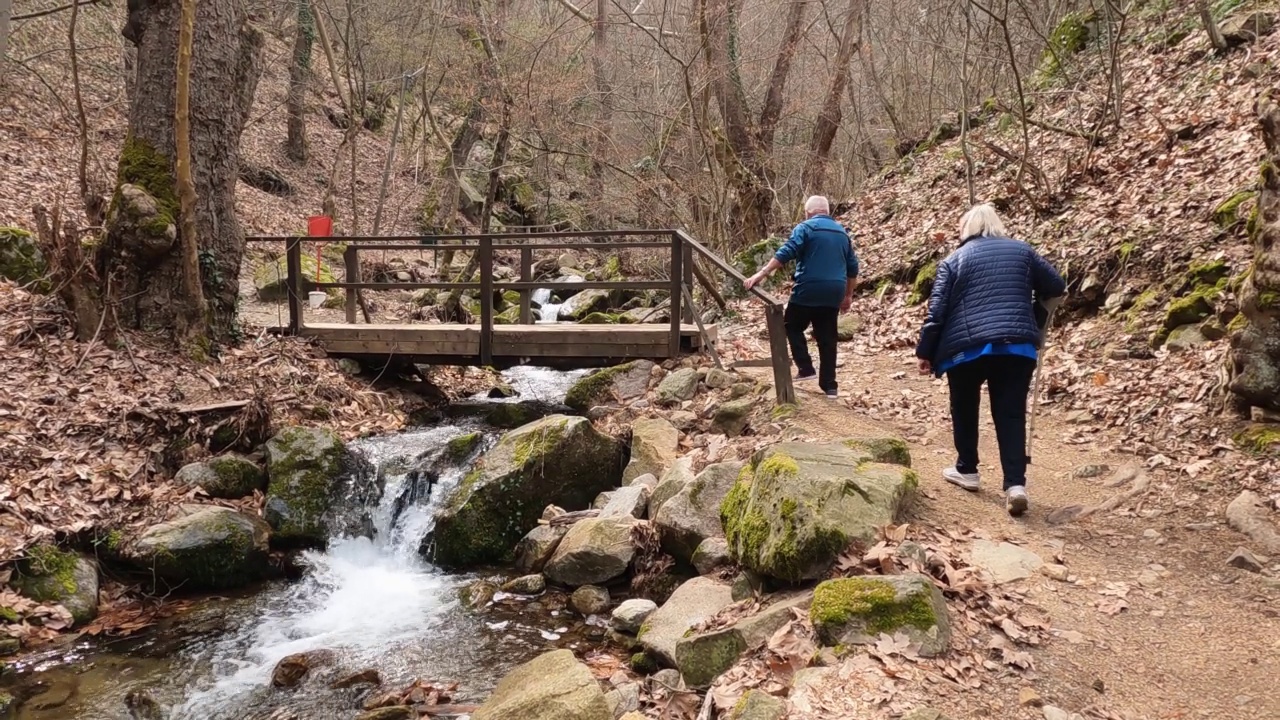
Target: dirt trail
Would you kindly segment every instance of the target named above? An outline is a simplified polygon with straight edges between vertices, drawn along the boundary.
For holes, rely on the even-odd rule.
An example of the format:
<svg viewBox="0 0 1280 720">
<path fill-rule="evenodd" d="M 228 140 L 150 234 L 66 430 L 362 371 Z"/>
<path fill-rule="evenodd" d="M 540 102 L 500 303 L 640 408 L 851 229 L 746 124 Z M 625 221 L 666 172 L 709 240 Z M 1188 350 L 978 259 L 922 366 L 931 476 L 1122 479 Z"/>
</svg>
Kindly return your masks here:
<svg viewBox="0 0 1280 720">
<path fill-rule="evenodd" d="M 908 351 L 859 356 L 841 348 L 841 400 L 829 400 L 808 384 L 798 386 L 800 412 L 793 422 L 815 439 L 894 431 L 909 440 L 915 469 L 922 477 L 923 502 L 915 509 L 913 522 L 956 529 L 972 529 L 994 541 L 1007 539 L 1034 551 L 1050 562 L 1060 554 L 1075 580 L 1062 583 L 1039 574 L 1021 582 L 1030 603 L 1048 612 L 1056 638 L 1035 652 L 1035 671 L 1020 675 L 1011 674 L 976 691 L 941 693 L 933 705 L 955 719 L 1044 717 L 1040 708 L 1019 706 L 1019 691 L 1031 687 L 1047 703 L 1075 713 L 1093 708 L 1133 719 L 1198 718 L 1280 718 L 1280 694 L 1275 692 L 1280 673 L 1280 588 L 1259 576 L 1227 566 L 1226 559 L 1245 539 L 1224 527 L 1216 502 L 1196 501 L 1194 487 L 1178 487 L 1179 478 L 1152 472 L 1150 491 L 1113 511 L 1054 526 L 1047 521 L 1052 510 L 1073 504 L 1096 505 L 1127 487 L 1106 487 L 1112 472 L 1090 480 L 1072 478 L 1074 469 L 1087 465 L 1141 465 L 1140 459 L 1112 454 L 1093 446 L 1063 444 L 1067 426 L 1050 416 L 1040 417 L 1032 449 L 1034 464 L 1029 470 L 1030 513 L 1019 521 L 1004 513 L 994 432 L 984 396 L 981 451 L 984 488 L 974 495 L 943 482 L 940 471 L 954 462 L 945 382 L 918 375 Z M 1127 608 L 1112 616 L 1098 606 L 1117 599 L 1099 591 L 1123 592 Z M 905 414 L 900 397 L 916 411 Z M 749 371 L 765 380 L 768 371 Z"/>
</svg>

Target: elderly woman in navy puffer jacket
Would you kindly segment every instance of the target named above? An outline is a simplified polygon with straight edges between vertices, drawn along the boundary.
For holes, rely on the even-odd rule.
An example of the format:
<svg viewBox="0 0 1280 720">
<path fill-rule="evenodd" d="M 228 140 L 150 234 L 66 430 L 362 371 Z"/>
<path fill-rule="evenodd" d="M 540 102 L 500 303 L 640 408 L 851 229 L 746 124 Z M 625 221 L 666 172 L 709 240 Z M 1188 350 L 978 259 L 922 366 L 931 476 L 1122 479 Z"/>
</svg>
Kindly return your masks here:
<svg viewBox="0 0 1280 720">
<path fill-rule="evenodd" d="M 954 441 L 958 458 L 955 466 L 944 471 L 944 479 L 971 492 L 979 489 L 978 425 L 981 385 L 987 383 L 1003 474 L 1007 511 L 1017 517 L 1027 510 L 1026 475 L 1026 401 L 1035 368 L 1044 323 L 1065 292 L 1065 282 L 1055 268 L 1026 243 L 1009 238 L 992 205 L 978 205 L 966 213 L 961 222 L 961 246 L 939 265 L 917 351 L 921 373 L 948 377 Z"/>
</svg>

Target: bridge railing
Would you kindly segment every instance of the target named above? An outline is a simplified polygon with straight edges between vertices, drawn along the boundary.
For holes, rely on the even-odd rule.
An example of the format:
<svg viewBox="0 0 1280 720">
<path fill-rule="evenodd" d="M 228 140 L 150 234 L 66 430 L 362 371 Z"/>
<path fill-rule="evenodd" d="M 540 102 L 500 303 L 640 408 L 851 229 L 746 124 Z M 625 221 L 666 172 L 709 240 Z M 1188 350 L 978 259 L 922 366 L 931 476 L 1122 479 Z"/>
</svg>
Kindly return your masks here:
<svg viewBox="0 0 1280 720">
<path fill-rule="evenodd" d="M 520 296 L 519 323 L 533 324 L 532 291 L 549 285 L 533 277 L 535 250 L 583 250 L 611 252 L 627 249 L 643 249 L 669 252 L 668 278 L 657 280 L 553 282 L 554 289 L 577 290 L 667 290 L 670 313 L 669 354 L 673 358 L 681 354 L 682 324 L 696 323 L 706 347 L 719 365 L 719 358 L 693 302 L 695 255 L 701 257 L 741 286 L 747 279 L 736 268 L 682 230 L 565 231 L 550 233 L 503 233 L 418 236 L 247 236 L 250 243 L 285 242 L 289 321 L 286 331 L 296 335 L 304 329 L 307 288 L 344 290 L 346 323 L 358 322 L 358 290 L 479 290 L 480 364 L 489 365 L 493 358 L 494 292 L 516 291 Z M 477 252 L 478 281 L 450 281 L 362 282 L 360 253 L 372 251 L 425 251 Z M 781 302 L 757 287 L 750 290 L 748 295 L 763 303 L 777 399 L 781 404 L 795 401 Z M 303 271 L 303 243 L 343 243 L 344 280 L 338 283 L 307 279 Z M 494 277 L 495 253 L 519 252 L 519 279 L 499 280 Z"/>
</svg>

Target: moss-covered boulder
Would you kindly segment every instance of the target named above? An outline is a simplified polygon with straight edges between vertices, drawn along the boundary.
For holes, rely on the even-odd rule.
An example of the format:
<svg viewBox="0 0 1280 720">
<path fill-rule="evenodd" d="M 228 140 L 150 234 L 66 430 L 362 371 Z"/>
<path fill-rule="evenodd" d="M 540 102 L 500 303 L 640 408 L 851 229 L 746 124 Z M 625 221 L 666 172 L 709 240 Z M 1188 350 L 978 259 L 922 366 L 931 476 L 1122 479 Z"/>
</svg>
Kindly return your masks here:
<svg viewBox="0 0 1280 720">
<path fill-rule="evenodd" d="M 281 431 L 267 442 L 267 467 L 269 480 L 264 515 L 274 532 L 272 540 L 287 545 L 320 545 L 327 539 L 326 522 L 338 483 L 344 473 L 346 450 L 340 438 L 329 429 L 290 427 Z"/>
<path fill-rule="evenodd" d="M 560 319 L 571 319 L 575 321 L 580 321 L 594 313 L 607 313 L 610 305 L 608 290 L 587 289 L 577 293 L 570 297 L 561 305 L 559 315 Z"/>
<path fill-rule="evenodd" d="M 93 619 L 97 615 L 99 582 L 97 564 L 92 560 L 50 545 L 38 545 L 28 550 L 25 557 L 17 564 L 17 571 L 11 579 L 12 586 L 21 594 L 37 602 L 60 604 L 70 612 L 77 626 Z"/>
<path fill-rule="evenodd" d="M 46 262 L 33 237 L 28 231 L 14 227 L 0 227 L 0 278 L 11 281 L 21 286 L 31 286 L 43 292 L 48 290 L 47 274 L 48 270 Z"/>
<path fill-rule="evenodd" d="M 909 447 L 903 439 L 887 437 L 877 437 L 875 438 L 852 438 L 845 440 L 845 444 L 853 450 L 867 452 L 875 462 L 899 465 L 910 468 L 912 463 Z"/>
<path fill-rule="evenodd" d="M 692 368 L 682 368 L 667 375 L 660 383 L 656 391 L 658 403 L 662 405 L 674 406 L 691 399 L 696 395 L 699 383 L 698 371 Z"/>
<path fill-rule="evenodd" d="M 227 508 L 215 506 L 184 505 L 180 517 L 147 528 L 142 534 L 121 548 L 121 556 L 150 579 L 157 589 L 180 589 L 184 591 L 221 590 L 243 586 L 261 578 L 265 572 L 270 529 L 260 518 Z"/>
<path fill-rule="evenodd" d="M 918 644 L 920 656 L 931 657 L 945 652 L 950 643 L 950 628 L 945 600 L 930 578 L 917 574 L 887 576 L 866 576 L 829 580 L 817 586 L 810 610 L 810 617 L 819 639 L 827 646 L 871 643 L 881 634 L 905 633 L 912 643 Z"/>
<path fill-rule="evenodd" d="M 540 656 L 516 668 L 499 682 L 490 697 L 470 716 L 475 720 L 614 720 L 605 698 L 604 693 L 588 668 L 577 660 L 571 650 L 557 650 Z"/>
<path fill-rule="evenodd" d="M 288 277 L 287 258 L 282 256 L 274 261 L 265 263 L 254 270 L 253 281 L 258 299 L 265 302 L 275 302 L 288 298 Z M 309 292 L 315 289 L 317 274 L 319 282 L 326 283 L 337 282 L 327 265 L 318 266 L 315 257 L 304 253 L 301 258 L 303 292 Z"/>
<path fill-rule="evenodd" d="M 695 552 L 705 539 L 724 536 L 720 515 L 720 507 L 727 495 L 734 486 L 743 467 L 741 463 L 722 463 L 709 466 L 693 480 L 662 505 L 655 518 L 655 524 L 658 528 L 662 549 L 680 562 L 691 563 Z"/>
<path fill-rule="evenodd" d="M 685 638 L 693 627 L 718 613 L 733 602 L 730 587 L 707 577 L 698 577 L 687 581 L 677 588 L 661 607 L 644 622 L 637 636 L 647 655 L 666 667 L 676 667 L 676 648 L 681 639 Z"/>
<path fill-rule="evenodd" d="M 647 391 L 654 365 L 651 361 L 636 361 L 600 370 L 577 381 L 570 388 L 565 399 L 565 405 L 580 411 L 585 411 L 596 405 L 617 401 L 624 402 L 640 397 Z"/>
<path fill-rule="evenodd" d="M 423 552 L 443 567 L 456 568 L 510 560 L 517 542 L 538 525 L 538 520 L 548 503 L 571 509 L 587 508 L 599 493 L 619 486 L 624 450 L 620 442 L 595 430 L 586 418 L 552 415 L 510 431 L 479 460 L 475 468 L 452 493 L 438 517 L 432 533 L 423 542 Z"/>
<path fill-rule="evenodd" d="M 642 522 L 630 516 L 586 518 L 574 524 L 560 542 L 545 568 L 545 574 L 553 581 L 570 587 L 603 584 L 620 577 L 626 573 L 636 553 L 636 547 L 632 537 L 635 526 Z"/>
<path fill-rule="evenodd" d="M 837 337 L 838 341 L 845 342 L 853 340 L 853 339 L 861 328 L 862 324 L 860 317 L 851 313 L 844 313 L 840 315 L 837 325 Z"/>
<path fill-rule="evenodd" d="M 668 421 L 662 418 L 642 418 L 633 421 L 630 459 L 623 473 L 622 480 L 625 485 L 641 476 L 648 474 L 660 476 L 672 465 L 678 456 L 679 431 Z"/>
<path fill-rule="evenodd" d="M 913 305 L 919 304 L 927 300 L 932 291 L 937 272 L 937 260 L 932 260 L 919 269 L 912 283 L 910 293 L 907 299 L 907 305 Z"/>
<path fill-rule="evenodd" d="M 178 482 L 201 487 L 210 497 L 226 499 L 237 499 L 250 495 L 256 490 L 266 489 L 266 474 L 258 464 L 243 456 L 233 453 L 227 453 L 203 462 L 191 463 L 181 468 L 175 477 Z"/>
<path fill-rule="evenodd" d="M 755 243 L 733 256 L 732 263 L 740 272 L 749 277 L 754 274 L 765 265 L 774 257 L 777 251 L 784 243 L 786 239 L 779 236 L 771 236 Z M 782 281 L 778 278 L 784 274 L 776 274 L 766 281 L 766 286 L 773 287 Z"/>
<path fill-rule="evenodd" d="M 806 443 L 790 442 L 769 446 L 756 453 L 721 506 L 721 516 L 732 555 L 742 566 L 766 576 L 792 582 L 821 578 L 852 540 L 873 541 L 880 527 L 896 522 L 915 496 L 919 478 L 906 467 L 876 462 L 872 453 L 847 443 Z"/>
<path fill-rule="evenodd" d="M 678 641 L 675 648 L 675 661 L 685 683 L 691 687 L 699 688 L 708 686 L 721 674 L 733 667 L 744 653 L 768 640 L 774 633 L 792 620 L 792 609 L 808 609 L 814 593 L 805 591 L 777 597 L 765 608 L 726 627 L 685 637 Z"/>
<path fill-rule="evenodd" d="M 736 437 L 742 434 L 748 426 L 752 412 L 759 398 L 753 397 L 742 397 L 719 404 L 715 409 L 712 420 L 711 429 L 730 437 Z"/>
<path fill-rule="evenodd" d="M 569 528 L 564 526 L 539 525 L 527 533 L 518 543 L 515 550 L 515 564 L 517 569 L 522 572 L 541 572 L 554 553 L 560 542 L 567 533 Z"/>
</svg>

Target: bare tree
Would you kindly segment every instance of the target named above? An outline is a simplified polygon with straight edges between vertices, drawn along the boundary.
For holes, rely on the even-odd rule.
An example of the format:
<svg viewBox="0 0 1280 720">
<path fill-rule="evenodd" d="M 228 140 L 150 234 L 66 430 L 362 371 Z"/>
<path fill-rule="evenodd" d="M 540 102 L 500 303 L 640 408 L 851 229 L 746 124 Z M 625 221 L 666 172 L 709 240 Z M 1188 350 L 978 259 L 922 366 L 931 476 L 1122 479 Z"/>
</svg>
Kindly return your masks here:
<svg viewBox="0 0 1280 720">
<path fill-rule="evenodd" d="M 830 152 L 842 119 L 841 105 L 848 83 L 851 70 L 850 63 L 860 44 L 861 26 L 866 0 L 850 0 L 836 58 L 836 65 L 825 101 L 817 119 L 802 180 L 806 192 L 823 192 Z"/>
<path fill-rule="evenodd" d="M 1217 52 L 1221 52 L 1227 49 L 1227 43 L 1221 32 L 1219 27 L 1213 16 L 1207 0 L 1196 0 L 1196 8 L 1198 12 L 1202 23 L 1206 31 L 1212 46 Z"/>
<path fill-rule="evenodd" d="M 316 26 L 312 8 L 309 0 L 296 0 L 297 6 L 295 33 L 289 72 L 289 83 L 286 104 L 288 114 L 286 154 L 291 160 L 301 163 L 308 160 L 309 153 L 305 118 L 307 89 L 311 63 L 312 47 L 316 37 Z"/>
</svg>

